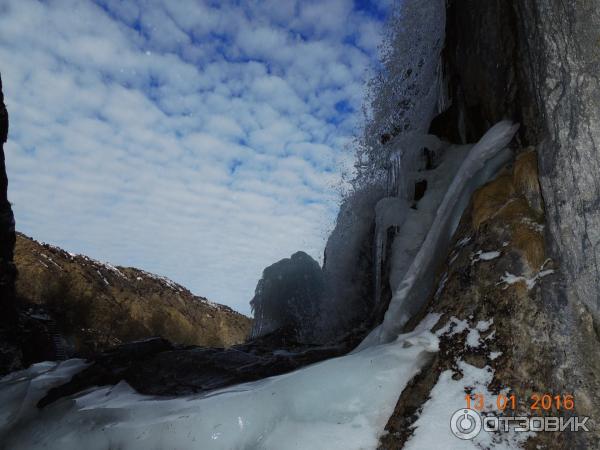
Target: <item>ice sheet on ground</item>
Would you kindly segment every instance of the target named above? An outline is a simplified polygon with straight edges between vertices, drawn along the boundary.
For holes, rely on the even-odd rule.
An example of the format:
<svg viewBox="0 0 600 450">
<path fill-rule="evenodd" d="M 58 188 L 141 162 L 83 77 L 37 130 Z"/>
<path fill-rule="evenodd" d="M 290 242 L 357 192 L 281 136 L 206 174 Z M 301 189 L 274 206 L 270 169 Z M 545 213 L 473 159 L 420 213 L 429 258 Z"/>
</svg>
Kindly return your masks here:
<svg viewBox="0 0 600 450">
<path fill-rule="evenodd" d="M 289 449 L 375 448 L 400 394 L 408 382 L 419 370 L 430 352 L 438 351 L 438 338 L 429 331 L 440 315 L 429 315 L 416 330 L 388 344 L 371 347 L 361 352 L 325 361 L 295 372 L 214 392 L 209 395 L 162 399 L 139 395 L 123 382 L 117 386 L 94 389 L 73 399 L 63 399 L 41 411 L 36 410 L 35 405 L 49 386 L 48 379 L 63 380 L 74 370 L 83 367 L 81 362 L 43 365 L 44 375 L 38 367 L 0 381 L 0 398 L 3 402 L 3 425 L 1 430 L 10 450 L 39 448 L 68 450 L 72 449 L 103 450 L 110 448 L 123 448 L 129 450 L 176 449 L 244 449 L 248 448 Z"/>
</svg>

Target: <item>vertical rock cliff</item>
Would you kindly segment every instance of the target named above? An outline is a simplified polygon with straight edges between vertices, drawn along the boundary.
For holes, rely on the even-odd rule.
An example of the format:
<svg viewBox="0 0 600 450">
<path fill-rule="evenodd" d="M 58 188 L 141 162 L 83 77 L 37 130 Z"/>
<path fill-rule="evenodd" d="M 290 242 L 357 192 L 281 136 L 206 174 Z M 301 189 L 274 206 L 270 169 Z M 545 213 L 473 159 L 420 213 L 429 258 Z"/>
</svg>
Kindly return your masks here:
<svg viewBox="0 0 600 450">
<path fill-rule="evenodd" d="M 596 2 L 578 1 L 564 2 L 540 0 L 526 3 L 520 10 L 522 54 L 529 55 L 528 63 L 530 90 L 535 93 L 535 106 L 541 129 L 534 144 L 538 149 L 541 186 L 545 204 L 548 228 L 547 239 L 550 254 L 559 263 L 561 279 L 544 285 L 543 299 L 555 319 L 557 354 L 555 376 L 564 389 L 573 390 L 580 399 L 580 414 L 590 414 L 595 419 L 594 428 L 598 428 L 597 406 L 600 402 L 600 360 L 598 326 L 600 315 L 600 149 L 600 81 L 598 77 L 600 66 L 600 12 Z M 594 438 L 577 435 L 581 448 L 598 448 L 598 430 Z"/>
<path fill-rule="evenodd" d="M 15 225 L 13 213 L 7 196 L 8 182 L 3 144 L 7 142 L 9 121 L 4 101 L 1 78 L 0 80 L 0 334 L 6 334 L 9 338 L 16 321 L 16 315 L 14 301 L 15 297 L 14 284 L 16 271 L 13 260 L 15 237 Z M 12 345 L 7 345 L 6 348 L 0 348 L 0 367 L 10 365 L 14 358 Z"/>
<path fill-rule="evenodd" d="M 471 140 L 478 138 L 490 125 L 503 118 L 513 119 L 521 124 L 518 140 L 521 147 L 531 146 L 536 148 L 546 225 L 545 238 L 546 251 L 556 268 L 556 273 L 541 280 L 542 293 L 541 298 L 545 330 L 532 328 L 532 337 L 551 335 L 552 341 L 548 375 L 552 389 L 576 393 L 578 413 L 597 419 L 597 406 L 600 402 L 600 360 L 598 324 L 600 313 L 600 123 L 600 12 L 597 3 L 588 1 L 522 0 L 503 1 L 449 0 L 447 7 L 446 45 L 443 53 L 445 77 L 451 107 L 433 121 L 432 132 L 454 139 Z M 597 435 L 590 433 L 573 436 L 572 444 L 584 448 L 597 448 Z"/>
<path fill-rule="evenodd" d="M 598 291 L 600 276 L 598 261 L 600 254 L 600 121 L 600 81 L 597 74 L 600 67 L 600 12 L 594 2 L 582 1 L 523 0 L 478 2 L 473 0 L 452 0 L 448 7 L 447 38 L 445 53 L 446 68 L 453 105 L 448 115 L 453 115 L 454 129 L 476 138 L 490 125 L 503 118 L 511 118 L 522 123 L 521 138 L 523 143 L 537 146 L 542 190 L 548 217 L 550 246 L 553 255 L 560 259 L 562 272 L 569 284 L 565 297 L 582 303 L 596 318 L 600 310 L 600 295 Z"/>
<path fill-rule="evenodd" d="M 13 257 L 15 238 L 15 233 L 14 218 L 7 194 L 8 184 L 7 172 L 5 164 L 4 145 L 7 141 L 9 121 L 7 111 L 4 102 L 4 96 L 2 90 L 2 83 L 0 78 L 0 305 L 3 322 L 10 323 L 10 316 L 14 315 L 14 284 L 15 270 L 13 262 Z"/>
<path fill-rule="evenodd" d="M 13 344 L 13 331 L 18 319 L 15 308 L 15 279 L 16 271 L 13 259 L 15 246 L 15 221 L 8 197 L 8 177 L 6 173 L 6 164 L 4 156 L 4 145 L 8 137 L 8 113 L 4 104 L 4 94 L 2 90 L 2 80 L 0 77 L 0 368 L 7 367 L 19 367 L 19 352 Z"/>
</svg>

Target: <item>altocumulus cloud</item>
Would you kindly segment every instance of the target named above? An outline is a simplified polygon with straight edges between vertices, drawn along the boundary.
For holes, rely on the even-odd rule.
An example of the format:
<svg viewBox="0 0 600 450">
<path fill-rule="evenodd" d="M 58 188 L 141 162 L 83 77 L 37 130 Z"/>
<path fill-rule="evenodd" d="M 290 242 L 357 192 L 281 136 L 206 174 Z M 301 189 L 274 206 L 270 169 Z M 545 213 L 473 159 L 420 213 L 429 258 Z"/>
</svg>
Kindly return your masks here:
<svg viewBox="0 0 600 450">
<path fill-rule="evenodd" d="M 374 62 L 384 10 L 372 3 L 347 0 L 289 1 L 276 0 L 250 1 L 57 1 L 7 0 L 0 2 L 0 68 L 12 124 L 6 149 L 11 191 L 18 229 L 37 238 L 115 264 L 135 266 L 167 276 L 200 294 L 249 314 L 248 302 L 263 268 L 301 248 L 319 259 L 336 212 L 339 168 L 351 158 L 345 149 L 359 120 L 366 70 Z"/>
</svg>

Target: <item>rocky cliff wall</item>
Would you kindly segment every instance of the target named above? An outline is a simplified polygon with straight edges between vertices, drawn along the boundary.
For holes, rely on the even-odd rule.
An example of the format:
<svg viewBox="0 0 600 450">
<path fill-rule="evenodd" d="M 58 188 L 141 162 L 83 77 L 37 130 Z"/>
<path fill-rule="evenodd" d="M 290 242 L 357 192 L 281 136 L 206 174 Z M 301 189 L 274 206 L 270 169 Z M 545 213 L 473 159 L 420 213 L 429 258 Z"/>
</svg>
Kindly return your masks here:
<svg viewBox="0 0 600 450">
<path fill-rule="evenodd" d="M 595 2 L 585 1 L 522 0 L 500 1 L 450 0 L 448 8 L 447 41 L 444 53 L 446 75 L 453 107 L 446 114 L 445 127 L 475 139 L 491 124 L 505 117 L 521 122 L 520 138 L 522 143 L 537 146 L 543 197 L 547 212 L 549 228 L 548 241 L 552 254 L 558 259 L 569 286 L 566 297 L 582 302 L 596 317 L 600 312 L 600 265 L 600 131 L 600 80 L 597 75 L 600 68 L 600 13 Z"/>
<path fill-rule="evenodd" d="M 17 315 L 15 307 L 15 298 L 14 283 L 16 271 L 13 261 L 15 238 L 15 223 L 11 205 L 8 199 L 8 181 L 5 163 L 4 145 L 8 137 L 9 120 L 7 110 L 5 106 L 1 78 L 0 81 L 0 374 L 3 368 L 13 369 L 19 365 L 19 358 L 17 357 L 18 349 L 14 336 L 14 331 L 17 321 Z"/>
<path fill-rule="evenodd" d="M 573 0 L 567 2 L 538 0 L 525 2 L 519 10 L 522 34 L 523 53 L 529 55 L 530 85 L 535 97 L 542 132 L 535 143 L 538 148 L 541 186 L 545 203 L 548 228 L 547 241 L 550 253 L 559 264 L 563 278 L 560 282 L 546 283 L 543 297 L 557 324 L 557 347 L 561 350 L 554 375 L 565 388 L 573 390 L 587 408 L 583 412 L 594 416 L 597 434 L 598 420 L 597 407 L 600 402 L 600 360 L 598 326 L 600 315 L 600 138 L 600 13 L 597 2 Z M 598 435 L 594 440 L 578 444 L 583 448 L 598 448 Z"/>
<path fill-rule="evenodd" d="M 8 181 L 5 163 L 4 144 L 7 142 L 9 122 L 7 110 L 4 103 L 4 97 L 2 89 L 2 83 L 0 77 L 0 316 L 0 324 L 5 325 L 10 325 L 11 319 L 14 319 L 14 284 L 15 271 L 13 261 L 13 255 L 15 239 L 15 229 L 14 218 L 7 194 L 8 186 Z"/>
<path fill-rule="evenodd" d="M 525 2 L 519 10 L 522 31 L 521 44 L 524 53 L 529 55 L 529 85 L 535 96 L 538 119 L 542 128 L 535 144 L 539 147 L 540 178 L 548 217 L 550 245 L 553 253 L 558 258 L 569 287 L 565 293 L 570 301 L 580 301 L 597 319 L 600 313 L 600 209 L 600 78 L 600 12 L 595 1 L 574 1 L 564 2 L 539 0 Z"/>
<path fill-rule="evenodd" d="M 531 145 L 537 149 L 540 182 L 547 223 L 545 235 L 546 251 L 557 266 L 557 274 L 542 280 L 542 298 L 544 313 L 552 325 L 555 353 L 551 373 L 554 388 L 575 392 L 582 412 L 594 416 L 600 400 L 600 362 L 598 323 L 600 316 L 600 123 L 600 11 L 597 2 L 586 0 L 561 1 L 557 0 L 449 0 L 448 5 L 447 37 L 444 59 L 445 73 L 452 107 L 433 122 L 434 132 L 469 141 L 479 137 L 487 126 L 505 117 L 522 123 L 519 139 L 522 146 Z M 578 436 L 580 448 L 591 448 L 585 438 Z"/>
</svg>

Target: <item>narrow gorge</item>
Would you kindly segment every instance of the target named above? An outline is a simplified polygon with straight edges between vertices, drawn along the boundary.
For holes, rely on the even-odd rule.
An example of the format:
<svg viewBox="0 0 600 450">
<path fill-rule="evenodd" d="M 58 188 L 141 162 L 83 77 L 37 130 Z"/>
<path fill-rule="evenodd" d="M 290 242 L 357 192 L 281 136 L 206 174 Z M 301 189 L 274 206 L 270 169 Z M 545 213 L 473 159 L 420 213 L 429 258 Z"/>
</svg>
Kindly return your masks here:
<svg viewBox="0 0 600 450">
<path fill-rule="evenodd" d="M 252 324 L 230 311 L 204 304 L 199 312 L 160 298 L 181 322 L 168 327 L 172 335 L 159 331 L 160 323 L 140 314 L 139 326 L 153 331 L 118 330 L 118 346 L 96 345 L 81 358 L 37 363 L 0 379 L 0 448 L 123 449 L 173 448 L 256 449 L 433 449 L 600 449 L 600 266 L 600 8 L 590 0 L 403 0 L 396 5 L 384 41 L 380 71 L 370 84 L 368 100 L 371 113 L 357 142 L 355 172 L 326 245 L 322 267 L 302 250 L 266 268 L 251 302 L 255 317 Z M 480 432 L 463 439 L 450 427 L 453 414 L 468 407 L 484 417 L 561 417 L 585 424 L 583 431 L 518 431 L 513 427 Z M 129 290 L 136 278 L 152 285 L 133 300 L 114 291 L 111 298 L 133 311 L 161 281 L 133 269 L 103 267 L 85 260 L 102 278 L 107 272 Z M 5 220 L 0 278 L 4 309 L 14 307 L 12 228 Z M 204 330 L 216 325 L 193 317 L 209 310 L 227 322 L 207 340 Z M 35 276 L 17 278 L 17 292 L 39 292 Z M 73 257 L 48 248 L 56 265 L 73 264 Z M 173 286 L 186 302 L 199 301 L 179 285 Z M 146 333 L 168 338 L 126 343 Z M 38 245 L 19 235 L 20 246 Z M 551 406 L 535 402 L 547 394 Z M 3 333 L 10 333 L 10 321 L 4 319 Z"/>
</svg>

